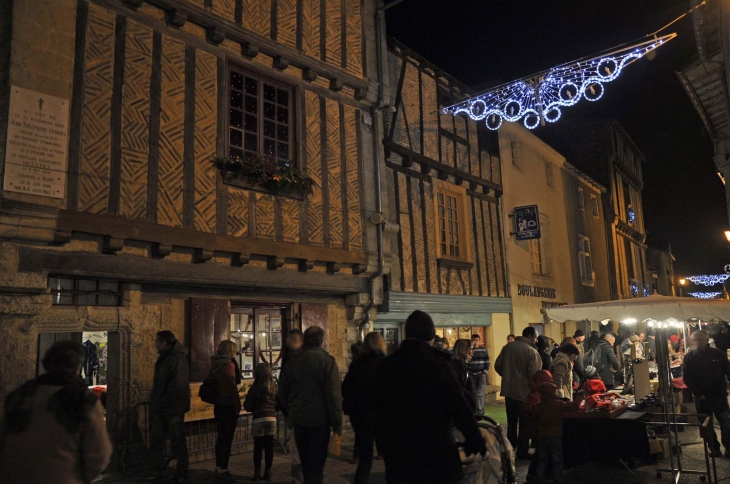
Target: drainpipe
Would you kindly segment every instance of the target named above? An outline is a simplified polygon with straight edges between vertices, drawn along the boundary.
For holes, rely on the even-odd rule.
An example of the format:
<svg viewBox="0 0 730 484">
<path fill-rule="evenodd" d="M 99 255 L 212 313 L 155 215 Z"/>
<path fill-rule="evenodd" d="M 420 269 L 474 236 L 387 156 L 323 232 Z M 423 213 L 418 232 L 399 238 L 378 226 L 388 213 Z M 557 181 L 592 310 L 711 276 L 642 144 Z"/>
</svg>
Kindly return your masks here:
<svg viewBox="0 0 730 484">
<path fill-rule="evenodd" d="M 371 111 L 373 127 L 373 145 L 375 160 L 375 177 L 376 201 L 375 212 L 370 218 L 371 223 L 376 224 L 377 236 L 377 271 L 369 277 L 369 287 L 370 299 L 364 310 L 365 314 L 358 328 L 358 341 L 364 341 L 364 328 L 370 321 L 370 313 L 375 303 L 375 281 L 383 275 L 384 265 L 383 235 L 384 229 L 383 202 L 381 188 L 381 153 L 380 124 L 381 112 L 384 108 L 384 91 L 383 52 L 383 35 L 382 30 L 383 12 L 387 9 L 403 1 L 404 0 L 396 0 L 387 5 L 383 5 L 377 8 L 374 17 L 375 25 L 378 90 L 377 100 Z"/>
</svg>

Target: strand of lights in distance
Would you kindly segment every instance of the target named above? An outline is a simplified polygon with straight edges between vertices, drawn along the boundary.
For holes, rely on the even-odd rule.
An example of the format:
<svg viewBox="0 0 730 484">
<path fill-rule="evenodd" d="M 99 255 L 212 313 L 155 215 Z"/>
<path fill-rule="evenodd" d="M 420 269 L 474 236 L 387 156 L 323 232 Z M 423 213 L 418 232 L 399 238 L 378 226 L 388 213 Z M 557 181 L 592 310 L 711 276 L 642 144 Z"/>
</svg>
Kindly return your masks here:
<svg viewBox="0 0 730 484">
<path fill-rule="evenodd" d="M 722 295 L 722 292 L 693 292 L 688 294 L 696 298 L 703 299 L 712 299 L 717 297 L 718 296 Z"/>
<path fill-rule="evenodd" d="M 693 283 L 698 285 L 711 286 L 723 283 L 729 278 L 730 278 L 730 274 L 720 274 L 716 275 L 706 275 L 690 276 L 685 278 Z"/>
<path fill-rule="evenodd" d="M 562 114 L 560 107 L 571 107 L 584 98 L 589 101 L 598 101 L 604 93 L 603 84 L 615 80 L 622 73 L 623 68 L 676 37 L 676 32 L 596 56 L 557 66 L 537 74 L 492 89 L 480 95 L 454 105 L 443 108 L 443 114 L 465 114 L 475 121 L 484 120 L 489 130 L 497 130 L 505 119 L 509 122 L 516 122 L 523 118 L 523 123 L 526 128 L 533 129 L 546 121 L 552 123 L 558 121 Z"/>
</svg>

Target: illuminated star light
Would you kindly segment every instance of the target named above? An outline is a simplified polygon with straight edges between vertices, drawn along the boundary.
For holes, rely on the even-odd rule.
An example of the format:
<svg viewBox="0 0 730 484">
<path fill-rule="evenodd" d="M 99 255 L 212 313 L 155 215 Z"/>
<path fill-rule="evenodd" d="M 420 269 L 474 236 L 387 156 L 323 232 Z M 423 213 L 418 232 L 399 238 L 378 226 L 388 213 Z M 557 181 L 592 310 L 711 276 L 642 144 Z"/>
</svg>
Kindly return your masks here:
<svg viewBox="0 0 730 484">
<path fill-rule="evenodd" d="M 724 283 L 729 277 L 730 279 L 730 274 L 721 274 L 717 275 L 705 275 L 691 276 L 685 278 L 697 285 L 712 286 L 717 284 Z"/>
<path fill-rule="evenodd" d="M 718 296 L 722 295 L 722 292 L 693 292 L 688 294 L 696 298 L 705 299 L 712 299 L 717 297 Z"/>
<path fill-rule="evenodd" d="M 502 125 L 503 121 L 516 122 L 523 118 L 523 123 L 529 130 L 547 122 L 554 123 L 560 119 L 562 113 L 560 108 L 572 106 L 584 98 L 590 101 L 596 101 L 601 98 L 604 92 L 604 83 L 610 82 L 618 78 L 623 68 L 677 36 L 673 33 L 596 56 L 561 65 L 528 77 L 505 84 L 472 98 L 454 105 L 443 108 L 443 114 L 459 115 L 464 114 L 477 121 L 484 120 L 489 129 L 496 130 Z"/>
</svg>

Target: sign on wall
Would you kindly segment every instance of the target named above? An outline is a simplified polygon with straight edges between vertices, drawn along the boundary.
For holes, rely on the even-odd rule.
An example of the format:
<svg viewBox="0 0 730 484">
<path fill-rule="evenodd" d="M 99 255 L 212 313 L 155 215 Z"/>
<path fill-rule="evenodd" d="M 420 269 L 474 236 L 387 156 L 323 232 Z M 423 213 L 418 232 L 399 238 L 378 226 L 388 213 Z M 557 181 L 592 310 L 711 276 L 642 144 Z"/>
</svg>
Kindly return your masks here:
<svg viewBox="0 0 730 484">
<path fill-rule="evenodd" d="M 536 286 L 528 285 L 517 284 L 517 295 L 522 296 L 556 299 L 556 290 L 553 288 Z"/>
<path fill-rule="evenodd" d="M 526 240 L 539 239 L 541 236 L 538 205 L 529 205 L 531 206 L 516 207 L 514 210 L 514 219 L 516 240 L 521 241 Z"/>
<path fill-rule="evenodd" d="M 7 136 L 4 181 L 3 190 L 10 192 L 15 192 L 60 199 L 64 199 L 67 162 L 68 130 L 68 100 L 33 91 L 16 86 L 11 86 L 11 90 Z"/>
<path fill-rule="evenodd" d="M 190 389 L 191 407 L 189 412 L 185 414 L 184 421 L 188 422 L 191 421 L 214 419 L 214 405 L 202 401 L 198 395 L 202 382 L 194 382 L 190 384 Z M 253 383 L 252 379 L 247 380 L 243 380 L 239 387 L 239 395 L 241 403 L 241 415 L 246 413 L 243 409 L 243 405 L 245 398 Z"/>
</svg>

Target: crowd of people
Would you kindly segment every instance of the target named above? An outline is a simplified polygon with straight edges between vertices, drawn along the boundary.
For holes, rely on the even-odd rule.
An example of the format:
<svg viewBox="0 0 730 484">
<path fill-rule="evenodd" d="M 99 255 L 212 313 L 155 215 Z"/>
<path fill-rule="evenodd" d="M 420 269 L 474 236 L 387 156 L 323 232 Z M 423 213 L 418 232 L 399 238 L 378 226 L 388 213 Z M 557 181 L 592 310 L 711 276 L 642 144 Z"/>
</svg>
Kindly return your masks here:
<svg viewBox="0 0 730 484">
<path fill-rule="evenodd" d="M 228 468 L 234 434 L 239 425 L 241 407 L 251 414 L 254 470 L 253 480 L 270 481 L 278 412 L 283 413 L 290 436 L 291 476 L 294 483 L 323 484 L 326 459 L 342 432 L 343 414 L 348 415 L 355 433 L 355 484 L 368 483 L 376 449 L 384 461 L 388 483 L 458 483 L 463 476 L 459 445 L 467 455 L 484 454 L 487 448 L 477 423 L 483 412 L 490 358 L 478 334 L 469 339 L 457 339 L 451 349 L 447 340 L 438 337 L 430 315 L 416 310 L 405 321 L 405 338 L 393 355 L 386 357 L 386 344 L 379 332 L 371 332 L 353 349 L 353 359 L 343 382 L 335 359 L 324 350 L 325 331 L 318 327 L 289 330 L 280 357 L 281 371 L 277 382 L 272 365 L 264 361 L 254 368 L 254 380 L 241 405 L 241 372 L 237 361 L 238 347 L 230 340 L 221 341 L 211 361 L 210 381 L 216 426 L 216 482 L 236 482 Z M 652 335 L 619 333 L 620 344 L 611 326 L 588 336 L 580 329 L 557 345 L 528 325 L 519 336 L 510 335 L 495 362 L 495 370 L 501 377 L 501 395 L 506 399 L 507 436 L 519 459 L 530 459 L 528 481 L 546 482 L 549 475 L 556 483 L 563 483 L 562 414 L 577 410 L 584 396 L 613 389 L 620 377 L 618 355 L 656 358 L 656 343 Z M 85 354 L 82 344 L 62 340 L 52 346 L 42 360 L 46 373 L 14 390 L 7 397 L 0 435 L 0 482 L 17 484 L 41 482 L 49 475 L 57 476 L 53 482 L 75 484 L 91 482 L 109 465 L 112 449 L 99 400 L 89 391 L 79 373 Z M 145 481 L 160 481 L 167 477 L 166 443 L 168 438 L 177 469 L 167 482 L 182 483 L 188 479 L 188 455 L 184 426 L 185 415 L 190 409 L 190 371 L 186 347 L 168 330 L 156 334 L 155 345 L 158 353 L 150 399 L 150 440 L 151 472 Z M 721 441 L 714 437 L 712 452 L 720 456 L 720 442 L 730 458 L 730 413 L 726 394 L 730 368 L 726 353 L 715 347 L 722 336 L 711 339 L 705 331 L 692 332 L 692 348 L 683 358 L 684 382 L 692 392 L 698 413 L 713 415 L 721 425 Z M 668 350 L 677 344 L 676 353 L 685 353 L 684 342 L 669 339 Z M 455 434 L 464 440 L 457 445 Z"/>
</svg>

